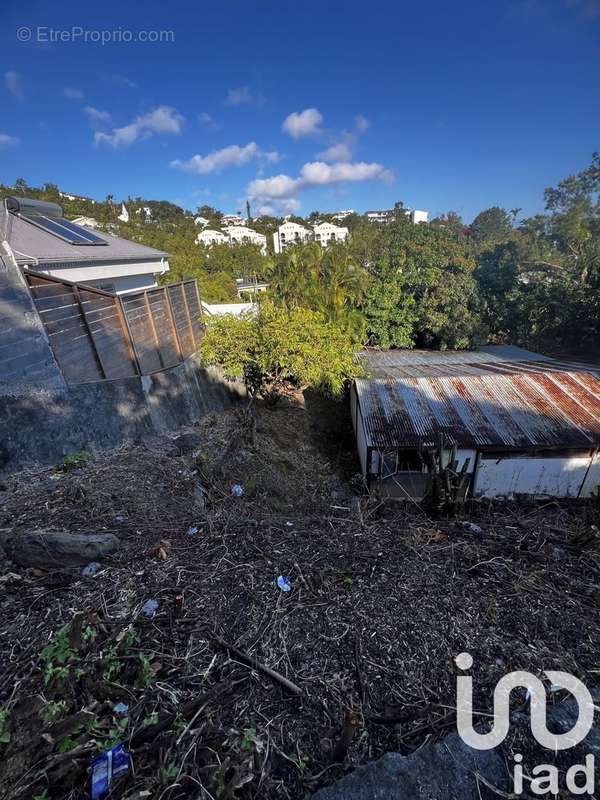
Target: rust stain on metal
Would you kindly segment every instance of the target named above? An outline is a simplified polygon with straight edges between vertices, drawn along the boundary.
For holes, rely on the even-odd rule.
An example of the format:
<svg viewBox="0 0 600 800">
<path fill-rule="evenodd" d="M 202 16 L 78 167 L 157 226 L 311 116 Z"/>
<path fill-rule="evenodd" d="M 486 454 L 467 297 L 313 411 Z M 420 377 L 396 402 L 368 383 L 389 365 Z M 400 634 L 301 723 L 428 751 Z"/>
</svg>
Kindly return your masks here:
<svg viewBox="0 0 600 800">
<path fill-rule="evenodd" d="M 527 353 L 527 360 L 496 360 L 488 353 L 443 353 L 427 354 L 399 351 L 376 354 L 371 361 L 385 368 L 385 376 L 356 380 L 356 386 L 369 445 L 378 448 L 426 447 L 435 445 L 438 435 L 442 433 L 459 446 L 486 449 L 590 448 L 600 444 L 600 371 L 570 362 L 559 362 Z"/>
</svg>

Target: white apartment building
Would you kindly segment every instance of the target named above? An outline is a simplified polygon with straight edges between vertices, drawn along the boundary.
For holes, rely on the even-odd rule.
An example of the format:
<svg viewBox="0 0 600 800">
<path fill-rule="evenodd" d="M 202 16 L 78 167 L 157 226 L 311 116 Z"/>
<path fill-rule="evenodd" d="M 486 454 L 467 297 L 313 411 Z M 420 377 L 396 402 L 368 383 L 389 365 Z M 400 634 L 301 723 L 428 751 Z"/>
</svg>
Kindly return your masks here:
<svg viewBox="0 0 600 800">
<path fill-rule="evenodd" d="M 332 214 L 333 218 L 339 221 L 343 221 L 347 217 L 356 213 L 357 212 L 353 209 L 344 210 L 338 211 Z"/>
<path fill-rule="evenodd" d="M 196 216 L 194 220 L 194 224 L 202 226 L 204 229 L 209 223 L 209 219 L 206 218 L 202 216 Z"/>
<path fill-rule="evenodd" d="M 248 221 L 247 219 L 237 214 L 224 214 L 221 218 L 221 225 L 225 227 L 230 225 L 237 226 L 244 226 Z"/>
<path fill-rule="evenodd" d="M 331 223 L 324 222 L 314 225 L 312 231 L 308 228 L 296 223 L 288 221 L 282 224 L 273 235 L 274 247 L 275 254 L 283 252 L 286 248 L 295 244 L 303 244 L 309 241 L 315 241 L 322 246 L 326 246 L 333 242 L 341 242 L 345 241 L 349 233 L 348 227 L 337 226 Z"/>
<path fill-rule="evenodd" d="M 266 255 L 267 250 L 266 241 L 266 236 L 245 226 L 230 226 L 221 231 L 206 228 L 200 232 L 196 238 L 196 243 L 209 247 L 215 244 L 239 245 L 244 244 L 254 244 L 259 246 L 263 255 Z"/>
<path fill-rule="evenodd" d="M 385 210 L 369 211 L 365 212 L 365 216 L 369 221 L 387 224 L 393 221 L 397 209 L 389 209 Z M 428 223 L 428 211 L 414 210 L 407 208 L 402 209 L 414 224 L 417 224 L 423 222 Z"/>
<path fill-rule="evenodd" d="M 312 237 L 312 232 L 307 228 L 297 223 L 288 221 L 283 223 L 273 235 L 274 251 L 277 254 L 283 252 L 286 248 L 295 244 L 301 244 L 309 241 Z"/>
<path fill-rule="evenodd" d="M 229 237 L 220 231 L 209 229 L 204 229 L 196 238 L 196 243 L 208 247 L 210 247 L 215 244 L 229 244 Z"/>
<path fill-rule="evenodd" d="M 412 210 L 409 212 L 411 220 L 414 224 L 418 224 L 422 222 L 427 223 L 428 221 L 428 212 L 421 210 Z"/>
<path fill-rule="evenodd" d="M 345 241 L 348 235 L 349 231 L 347 227 L 337 226 L 327 222 L 321 223 L 313 226 L 315 241 L 324 246 L 334 242 L 341 242 Z"/>
<path fill-rule="evenodd" d="M 254 244 L 260 247 L 262 255 L 266 255 L 267 249 L 266 236 L 246 226 L 239 225 L 230 226 L 225 229 L 225 233 L 229 238 L 230 244 Z"/>
</svg>

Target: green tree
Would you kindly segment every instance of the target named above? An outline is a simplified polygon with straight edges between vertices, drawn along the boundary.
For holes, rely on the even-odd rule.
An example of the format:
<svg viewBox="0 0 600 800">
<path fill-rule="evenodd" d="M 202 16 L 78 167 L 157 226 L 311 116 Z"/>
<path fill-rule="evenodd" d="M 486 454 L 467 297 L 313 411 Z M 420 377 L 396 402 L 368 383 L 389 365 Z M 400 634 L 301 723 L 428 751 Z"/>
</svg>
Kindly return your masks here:
<svg viewBox="0 0 600 800">
<path fill-rule="evenodd" d="M 474 241 L 479 246 L 493 244 L 502 242 L 508 239 L 512 231 L 511 219 L 508 213 L 502 208 L 495 206 L 480 212 L 474 219 L 470 226 L 470 231 Z"/>
<path fill-rule="evenodd" d="M 462 348 L 470 346 L 480 334 L 477 288 L 473 274 L 475 263 L 462 244 L 443 226 L 413 225 L 409 220 L 401 219 L 379 231 L 376 256 L 369 262 L 373 279 L 363 307 L 368 321 L 368 331 L 373 341 L 384 347 L 395 346 L 421 346 L 439 348 Z"/>
<path fill-rule="evenodd" d="M 268 301 L 261 304 L 258 314 L 239 318 L 227 316 L 210 318 L 200 346 L 200 354 L 205 364 L 220 366 L 228 377 L 244 380 L 251 394 L 257 394 L 272 402 L 278 399 L 285 384 L 289 382 L 304 388 L 310 385 L 336 397 L 341 393 L 345 383 L 359 372 L 354 356 L 355 351 L 347 335 L 335 324 L 327 321 L 321 313 L 298 307 L 288 311 Z"/>
<path fill-rule="evenodd" d="M 270 296 L 287 310 L 302 307 L 321 312 L 325 318 L 350 333 L 355 340 L 360 340 L 364 334 L 364 319 L 360 307 L 369 282 L 368 272 L 359 265 L 348 248 L 343 244 L 332 244 L 325 248 L 314 241 L 304 245 L 293 246 L 271 262 L 266 274 L 270 284 Z"/>
</svg>

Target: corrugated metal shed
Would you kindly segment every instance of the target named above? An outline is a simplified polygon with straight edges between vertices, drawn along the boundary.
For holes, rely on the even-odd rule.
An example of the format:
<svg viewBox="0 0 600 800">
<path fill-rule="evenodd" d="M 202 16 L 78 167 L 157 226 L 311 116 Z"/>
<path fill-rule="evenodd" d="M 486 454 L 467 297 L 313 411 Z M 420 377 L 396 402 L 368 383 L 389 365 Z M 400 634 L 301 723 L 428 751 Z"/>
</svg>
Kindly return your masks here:
<svg viewBox="0 0 600 800">
<path fill-rule="evenodd" d="M 514 348 L 515 361 L 507 357 L 508 353 L 475 352 L 471 353 L 402 351 L 375 352 L 362 357 L 365 368 L 375 377 L 356 380 L 356 387 L 369 447 L 388 449 L 435 446 L 440 432 L 458 446 L 487 450 L 515 449 L 519 450 L 587 448 L 600 444 L 600 370 L 568 362 L 559 362 Z"/>
</svg>

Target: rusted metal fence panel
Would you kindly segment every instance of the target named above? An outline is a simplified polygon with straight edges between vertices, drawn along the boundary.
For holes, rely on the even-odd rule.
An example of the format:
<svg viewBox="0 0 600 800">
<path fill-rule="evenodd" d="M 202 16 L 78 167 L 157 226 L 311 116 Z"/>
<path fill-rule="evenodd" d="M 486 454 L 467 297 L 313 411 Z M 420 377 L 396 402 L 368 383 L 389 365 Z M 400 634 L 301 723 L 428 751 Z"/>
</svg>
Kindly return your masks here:
<svg viewBox="0 0 600 800">
<path fill-rule="evenodd" d="M 196 351 L 202 335 L 201 306 L 196 280 L 191 280 L 121 296 L 102 291 L 83 284 L 77 284 L 28 271 L 25 276 L 57 361 L 67 382 L 74 383 L 127 377 L 154 372 L 176 365 Z"/>
</svg>

